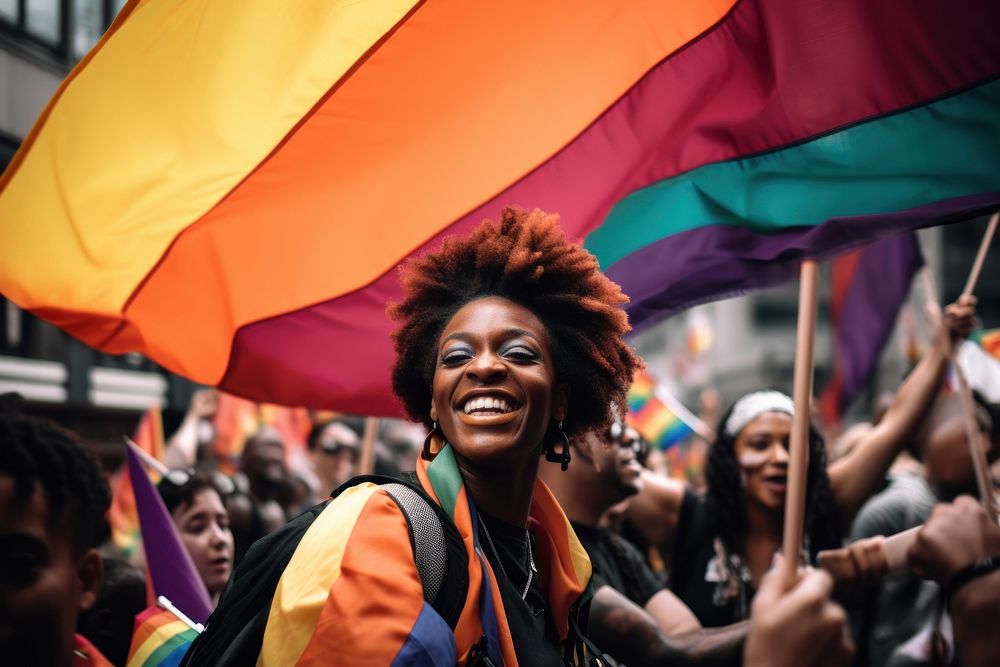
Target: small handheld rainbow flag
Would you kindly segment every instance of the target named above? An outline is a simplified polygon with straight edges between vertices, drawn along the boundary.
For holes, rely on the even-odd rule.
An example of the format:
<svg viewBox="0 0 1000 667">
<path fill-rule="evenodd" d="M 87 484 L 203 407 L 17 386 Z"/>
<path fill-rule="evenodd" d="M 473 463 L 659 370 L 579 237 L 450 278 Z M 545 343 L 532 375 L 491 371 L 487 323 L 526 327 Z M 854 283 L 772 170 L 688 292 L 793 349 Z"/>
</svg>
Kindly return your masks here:
<svg viewBox="0 0 1000 667">
<path fill-rule="evenodd" d="M 127 660 L 126 667 L 172 667 L 179 665 L 191 644 L 203 628 L 200 624 L 196 624 L 179 611 L 165 597 L 160 596 L 157 605 L 148 608 L 136 616 L 135 626 Z"/>
<path fill-rule="evenodd" d="M 1000 328 L 988 330 L 976 330 L 969 338 L 980 346 L 986 352 L 991 356 L 1000 361 Z"/>
<path fill-rule="evenodd" d="M 640 374 L 634 381 L 628 393 L 629 413 L 629 421 L 651 444 L 665 451 L 695 432 L 694 428 L 683 419 L 661 399 L 653 379 L 645 374 Z"/>
</svg>

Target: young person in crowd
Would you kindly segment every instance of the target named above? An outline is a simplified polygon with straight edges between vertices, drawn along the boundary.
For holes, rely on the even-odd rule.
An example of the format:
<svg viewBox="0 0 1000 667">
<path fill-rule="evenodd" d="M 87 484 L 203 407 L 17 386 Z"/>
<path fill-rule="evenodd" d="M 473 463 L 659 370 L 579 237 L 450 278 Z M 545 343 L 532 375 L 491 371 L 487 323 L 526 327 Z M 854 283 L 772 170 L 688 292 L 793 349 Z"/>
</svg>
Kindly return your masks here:
<svg viewBox="0 0 1000 667">
<path fill-rule="evenodd" d="M 21 414 L 18 397 L 7 395 L 0 397 L 0 661 L 9 665 L 57 667 L 110 667 L 110 662 L 84 637 L 75 633 L 78 615 L 93 606 L 103 583 L 103 562 L 96 548 L 111 536 L 107 515 L 110 504 L 110 490 L 95 460 L 73 434 L 47 421 Z"/>
<path fill-rule="evenodd" d="M 166 507 L 173 519 L 185 548 L 188 552 L 213 602 L 217 601 L 227 583 L 233 567 L 234 553 L 234 538 L 230 528 L 230 521 L 224 500 L 227 489 L 220 489 L 210 476 L 204 473 L 194 473 L 178 485 L 170 476 L 162 478 L 157 487 Z"/>
</svg>

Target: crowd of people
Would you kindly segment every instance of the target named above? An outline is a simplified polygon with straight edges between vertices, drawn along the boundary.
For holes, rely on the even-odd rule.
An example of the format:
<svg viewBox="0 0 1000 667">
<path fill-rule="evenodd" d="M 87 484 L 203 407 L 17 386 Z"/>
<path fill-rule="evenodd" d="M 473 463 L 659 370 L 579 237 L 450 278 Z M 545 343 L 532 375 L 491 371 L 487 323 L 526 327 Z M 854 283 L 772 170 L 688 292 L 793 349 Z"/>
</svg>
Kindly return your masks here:
<svg viewBox="0 0 1000 667">
<path fill-rule="evenodd" d="M 973 326 L 976 300 L 966 296 L 944 309 L 936 339 L 872 422 L 850 430 L 836 446 L 811 427 L 802 553 L 781 553 L 794 403 L 785 393 L 763 388 L 740 397 L 719 417 L 716 440 L 708 445 L 703 493 L 652 468 L 649 445 L 627 420 L 626 389 L 642 362 L 626 342 L 625 295 L 599 271 L 595 258 L 563 236 L 553 215 L 508 207 L 499 218 L 402 267 L 405 297 L 388 310 L 397 323 L 393 388 L 413 424 L 385 422 L 377 436 L 374 476 L 357 479 L 366 421 L 342 415 L 315 423 L 303 451 L 289 452 L 278 431 L 265 426 L 246 438 L 236 474 L 225 475 L 200 424 L 214 412 L 216 394 L 196 393 L 188 414 L 170 439 L 158 490 L 216 610 L 185 657 L 185 664 L 746 665 L 750 667 L 996 665 L 1000 656 L 1000 530 L 980 501 L 969 444 L 964 403 L 942 388 L 949 360 Z M 27 415 L 15 396 L 0 401 L 0 663 L 15 665 L 124 665 L 135 615 L 149 604 L 141 565 L 108 548 L 110 489 L 100 467 L 79 438 L 53 423 Z M 991 462 L 1000 454 L 1000 407 L 975 395 L 976 444 Z M 902 568 L 889 572 L 883 537 L 918 528 Z M 800 565 L 791 581 L 775 566 L 790 557 Z"/>
</svg>

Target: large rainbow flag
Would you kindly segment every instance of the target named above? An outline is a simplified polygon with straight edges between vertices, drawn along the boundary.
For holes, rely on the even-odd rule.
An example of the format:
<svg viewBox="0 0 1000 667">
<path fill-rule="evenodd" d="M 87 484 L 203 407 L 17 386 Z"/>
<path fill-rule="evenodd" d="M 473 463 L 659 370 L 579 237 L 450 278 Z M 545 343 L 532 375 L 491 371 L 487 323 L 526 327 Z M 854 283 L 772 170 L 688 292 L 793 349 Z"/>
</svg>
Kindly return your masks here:
<svg viewBox="0 0 1000 667">
<path fill-rule="evenodd" d="M 990 0 L 947 3 L 940 0 L 655 0 L 608 3 L 544 2 L 467 3 L 447 0 L 358 2 L 311 0 L 289 4 L 264 0 L 130 0 L 103 39 L 63 83 L 0 180 L 0 291 L 12 301 L 108 353 L 140 351 L 171 370 L 252 399 L 369 414 L 396 413 L 389 389 L 390 348 L 384 304 L 400 296 L 395 267 L 408 256 L 438 247 L 443 236 L 463 233 L 510 203 L 560 213 L 567 234 L 581 239 L 631 298 L 630 317 L 640 329 L 684 307 L 789 279 L 804 257 L 828 258 L 906 229 L 966 219 L 1000 207 L 1000 3 Z"/>
</svg>

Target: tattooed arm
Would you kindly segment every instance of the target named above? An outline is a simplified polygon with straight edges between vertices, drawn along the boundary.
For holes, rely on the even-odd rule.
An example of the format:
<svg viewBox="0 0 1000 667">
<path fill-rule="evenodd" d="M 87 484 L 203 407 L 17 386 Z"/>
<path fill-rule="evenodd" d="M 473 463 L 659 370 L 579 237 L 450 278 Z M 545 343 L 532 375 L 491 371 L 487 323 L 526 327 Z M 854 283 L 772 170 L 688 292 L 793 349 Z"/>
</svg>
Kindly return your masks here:
<svg viewBox="0 0 1000 667">
<path fill-rule="evenodd" d="M 632 667 L 697 665 L 704 666 L 741 665 L 744 641 L 750 623 L 746 622 L 720 628 L 708 629 L 671 636 L 663 635 L 653 617 L 610 586 L 602 586 L 597 592 L 592 602 L 589 620 L 589 636 L 595 644 L 614 658 Z"/>
</svg>

